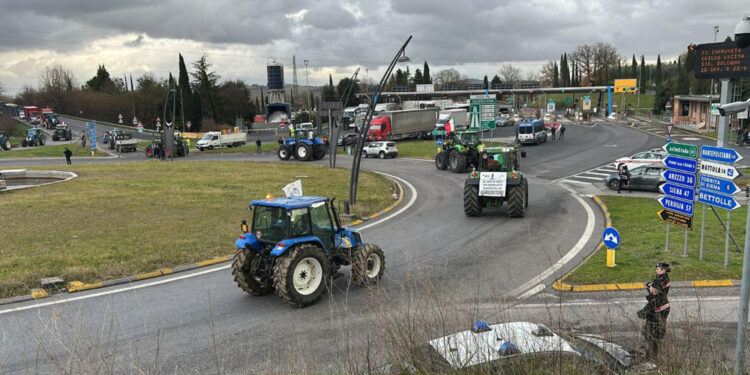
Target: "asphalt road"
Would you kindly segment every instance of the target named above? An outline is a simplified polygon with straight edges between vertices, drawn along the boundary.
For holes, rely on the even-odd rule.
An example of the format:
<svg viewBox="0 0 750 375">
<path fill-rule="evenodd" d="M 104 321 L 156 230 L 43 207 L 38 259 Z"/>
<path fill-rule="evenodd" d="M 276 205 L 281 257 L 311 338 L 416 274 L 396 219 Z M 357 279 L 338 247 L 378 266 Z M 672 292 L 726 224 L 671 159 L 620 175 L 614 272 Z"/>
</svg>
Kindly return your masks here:
<svg viewBox="0 0 750 375">
<path fill-rule="evenodd" d="M 433 162 L 407 159 L 384 160 L 366 159 L 362 167 L 402 178 L 409 187 L 403 207 L 413 200 L 413 205 L 375 225 L 362 225 L 363 240 L 379 244 L 386 253 L 386 273 L 379 287 L 373 290 L 350 288 L 347 276 L 336 280 L 330 293 L 316 305 L 300 310 L 290 308 L 274 295 L 253 298 L 237 288 L 226 265 L 125 286 L 57 296 L 38 301 L 0 308 L 0 370 L 9 373 L 33 371 L 48 372 L 148 372 L 243 373 L 268 370 L 297 373 L 300 369 L 340 369 L 361 364 L 366 351 L 376 362 L 385 356 L 388 334 L 399 324 L 416 337 L 436 335 L 441 320 L 448 329 L 457 320 L 468 322 L 477 317 L 475 307 L 512 306 L 517 297 L 537 292 L 577 264 L 597 246 L 604 221 L 594 203 L 568 191 L 552 181 L 661 144 L 659 139 L 626 127 L 604 124 L 590 127 L 567 124 L 566 140 L 522 148 L 528 153 L 521 166 L 530 183 L 530 203 L 525 219 L 509 219 L 504 208 L 480 218 L 466 218 L 462 206 L 463 175 L 437 171 Z M 174 162 L 210 160 L 240 161 L 245 160 L 278 161 L 274 154 L 191 154 L 187 159 L 179 158 Z M 1 160 L 0 167 L 49 164 L 62 164 L 57 160 L 14 161 Z M 119 159 L 87 159 L 83 162 L 138 161 L 139 157 Z M 514 133 L 512 128 L 497 130 L 495 136 Z M 348 166 L 351 159 L 339 156 L 339 166 Z M 233 251 L 231 240 L 227 242 L 227 254 Z"/>
</svg>

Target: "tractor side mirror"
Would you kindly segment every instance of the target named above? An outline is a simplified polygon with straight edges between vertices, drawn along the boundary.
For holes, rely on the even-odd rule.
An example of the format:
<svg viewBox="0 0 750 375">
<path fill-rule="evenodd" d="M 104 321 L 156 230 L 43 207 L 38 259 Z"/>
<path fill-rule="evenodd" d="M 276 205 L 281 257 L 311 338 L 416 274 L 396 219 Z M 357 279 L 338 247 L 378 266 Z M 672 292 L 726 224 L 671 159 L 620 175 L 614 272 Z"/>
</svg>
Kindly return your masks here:
<svg viewBox="0 0 750 375">
<path fill-rule="evenodd" d="M 526 153 L 525 151 L 521 151 L 521 157 L 524 158 L 526 157 Z"/>
</svg>

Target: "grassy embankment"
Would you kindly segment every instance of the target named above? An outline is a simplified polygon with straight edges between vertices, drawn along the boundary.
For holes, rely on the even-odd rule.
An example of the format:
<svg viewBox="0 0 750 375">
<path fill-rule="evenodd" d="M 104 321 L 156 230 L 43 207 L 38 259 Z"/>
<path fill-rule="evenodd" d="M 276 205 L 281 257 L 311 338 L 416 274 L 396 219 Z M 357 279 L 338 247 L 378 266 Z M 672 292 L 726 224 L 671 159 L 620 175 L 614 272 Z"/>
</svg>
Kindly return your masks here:
<svg viewBox="0 0 750 375">
<path fill-rule="evenodd" d="M 80 178 L 65 183 L 0 194 L 0 210 L 3 214 L 3 234 L 0 249 L 0 298 L 25 293 L 29 288 L 38 287 L 42 277 L 60 276 L 67 280 L 90 282 L 131 275 L 227 255 L 234 251 L 233 242 L 238 234 L 240 221 L 251 217 L 246 208 L 250 200 L 264 197 L 268 193 L 283 197 L 282 186 L 301 178 L 304 194 L 344 198 L 348 196 L 349 171 L 295 163 L 279 164 L 240 162 L 234 163 L 216 162 L 166 163 L 154 162 L 96 165 L 77 165 L 55 168 L 76 172 Z M 350 220 L 377 212 L 393 202 L 391 182 L 382 176 L 365 172 L 360 177 L 358 205 L 352 208 L 355 217 Z"/>
</svg>

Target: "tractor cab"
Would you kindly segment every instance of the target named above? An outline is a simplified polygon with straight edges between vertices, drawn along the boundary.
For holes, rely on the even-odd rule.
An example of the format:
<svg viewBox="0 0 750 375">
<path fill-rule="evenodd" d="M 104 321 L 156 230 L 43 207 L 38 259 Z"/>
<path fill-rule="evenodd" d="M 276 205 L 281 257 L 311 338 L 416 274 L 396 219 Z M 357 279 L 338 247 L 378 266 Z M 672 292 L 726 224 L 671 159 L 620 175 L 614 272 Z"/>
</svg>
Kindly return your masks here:
<svg viewBox="0 0 750 375">
<path fill-rule="evenodd" d="M 454 139 L 455 142 L 465 147 L 474 147 L 482 143 L 480 137 L 480 132 L 473 130 L 467 131 L 459 131 L 455 132 Z"/>
<path fill-rule="evenodd" d="M 480 162 L 478 165 L 477 171 L 498 172 L 504 172 L 519 171 L 519 153 L 521 158 L 526 156 L 525 151 L 519 152 L 518 147 L 497 147 L 483 148 L 480 153 Z"/>
</svg>

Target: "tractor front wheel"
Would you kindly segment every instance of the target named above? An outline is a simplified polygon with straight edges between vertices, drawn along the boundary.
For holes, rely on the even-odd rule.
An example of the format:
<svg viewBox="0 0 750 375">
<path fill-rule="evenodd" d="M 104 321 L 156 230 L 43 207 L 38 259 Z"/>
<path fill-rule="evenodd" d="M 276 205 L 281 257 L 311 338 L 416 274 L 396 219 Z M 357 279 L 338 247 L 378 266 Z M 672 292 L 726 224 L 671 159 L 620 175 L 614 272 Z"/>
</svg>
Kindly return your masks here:
<svg viewBox="0 0 750 375">
<path fill-rule="evenodd" d="M 439 170 L 443 170 L 447 169 L 448 165 L 447 156 L 447 152 L 445 151 L 440 151 L 436 156 L 435 160 L 436 168 Z"/>
<path fill-rule="evenodd" d="M 261 256 L 256 252 L 250 249 L 239 249 L 232 264 L 232 272 L 235 281 L 240 288 L 246 292 L 254 296 L 261 296 L 269 294 L 274 290 L 270 280 L 262 281 L 255 278 L 252 274 L 253 270 L 257 269 L 261 260 Z"/>
<path fill-rule="evenodd" d="M 280 160 L 288 160 L 290 157 L 290 153 L 288 148 L 284 146 L 283 146 L 281 147 L 280 147 L 277 153 L 277 157 L 278 156 Z"/>
<path fill-rule="evenodd" d="M 480 204 L 478 186 L 472 185 L 465 185 L 464 192 L 464 211 L 466 216 L 472 217 L 476 217 L 481 216 L 481 211 L 482 209 Z"/>
<path fill-rule="evenodd" d="M 11 149 L 11 142 L 7 139 L 5 139 L 2 145 L 2 148 L 7 151 Z"/>
<path fill-rule="evenodd" d="M 352 253 L 351 267 L 352 277 L 355 284 L 363 287 L 375 285 L 383 275 L 385 268 L 385 257 L 383 252 L 378 245 L 365 243 L 355 248 Z"/>
<path fill-rule="evenodd" d="M 522 179 L 521 184 L 512 186 L 509 187 L 508 198 L 508 216 L 515 218 L 519 218 L 524 216 L 524 210 L 526 199 L 526 194 Z"/>
<path fill-rule="evenodd" d="M 311 146 L 306 143 L 300 143 L 297 147 L 295 152 L 298 159 L 302 161 L 308 161 L 312 159 L 312 150 Z"/>
<path fill-rule="evenodd" d="M 23 147 L 27 147 L 27 143 L 26 139 L 23 139 L 21 143 L 22 148 Z"/>
<path fill-rule="evenodd" d="M 328 148 L 323 144 L 316 144 L 313 148 L 313 159 L 315 160 L 319 160 L 323 158 L 327 153 Z"/>
<path fill-rule="evenodd" d="M 274 271 L 274 288 L 279 296 L 288 304 L 294 307 L 301 308 L 311 305 L 321 298 L 326 291 L 330 278 L 329 268 L 327 259 L 322 249 L 310 244 L 302 244 L 291 249 L 288 254 L 277 259 Z"/>
</svg>

